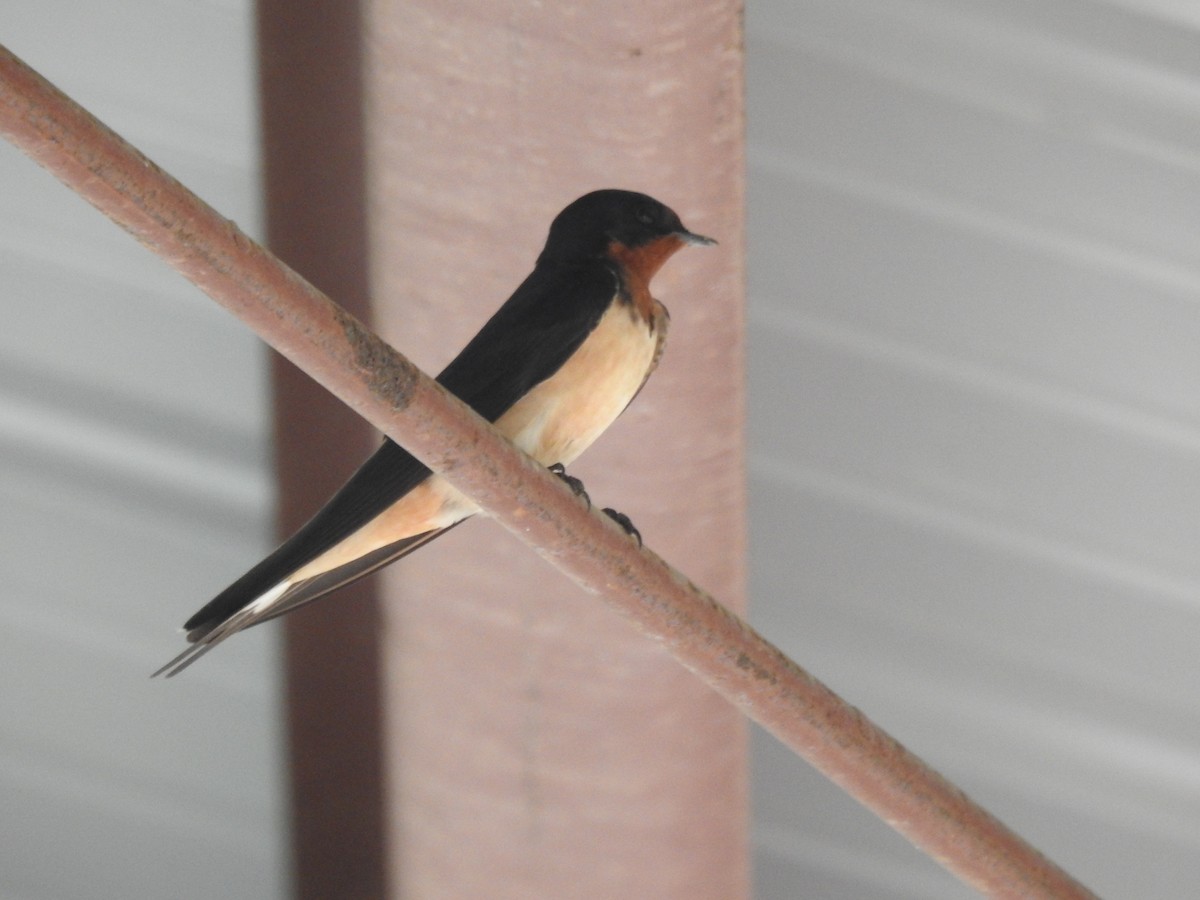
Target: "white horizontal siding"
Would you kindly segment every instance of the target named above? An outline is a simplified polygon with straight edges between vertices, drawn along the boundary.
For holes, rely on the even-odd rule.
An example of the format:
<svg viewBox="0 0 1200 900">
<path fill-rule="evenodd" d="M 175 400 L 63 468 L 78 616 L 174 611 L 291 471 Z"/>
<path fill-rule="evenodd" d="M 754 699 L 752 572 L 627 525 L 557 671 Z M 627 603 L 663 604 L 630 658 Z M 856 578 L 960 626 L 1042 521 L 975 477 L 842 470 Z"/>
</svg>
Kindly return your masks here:
<svg viewBox="0 0 1200 900">
<path fill-rule="evenodd" d="M 1078 2 L 768 2 L 748 8 L 752 568 L 754 616 L 768 635 L 1106 897 L 1172 898 L 1192 893 L 1200 873 L 1200 669 L 1195 662 L 1200 620 L 1200 159 L 1200 35 L 1169 4 Z M 759 895 L 833 897 L 970 895 L 763 739 L 758 745 L 756 809 Z"/>
<path fill-rule="evenodd" d="M 0 330 L 0 575 L 5 585 L 0 609 L 0 896 L 25 898 L 282 897 L 285 883 L 282 776 L 274 633 L 263 628 L 174 682 L 149 681 L 148 674 L 178 650 L 180 622 L 262 553 L 269 540 L 271 498 L 264 356 L 255 338 L 169 269 L 15 150 L 0 146 L 0 270 L 5 278 L 4 328 Z M 0 12 L 5 44 L 242 226 L 258 230 L 252 10 L 246 2 L 80 4 L 20 1 Z"/>
</svg>

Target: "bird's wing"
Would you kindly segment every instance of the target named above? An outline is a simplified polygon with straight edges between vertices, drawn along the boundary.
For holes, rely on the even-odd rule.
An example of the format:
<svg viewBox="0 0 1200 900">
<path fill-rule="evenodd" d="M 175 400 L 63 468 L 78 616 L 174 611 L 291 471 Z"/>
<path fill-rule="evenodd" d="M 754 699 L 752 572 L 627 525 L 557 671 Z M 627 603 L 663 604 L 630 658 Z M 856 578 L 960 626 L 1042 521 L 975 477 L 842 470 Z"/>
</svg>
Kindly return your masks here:
<svg viewBox="0 0 1200 900">
<path fill-rule="evenodd" d="M 314 517 L 274 551 L 233 583 L 187 620 L 183 627 L 190 635 L 202 633 L 223 622 L 284 581 L 288 576 L 357 530 L 426 478 L 431 471 L 393 442 L 385 440 L 379 448 Z"/>
<path fill-rule="evenodd" d="M 365 555 L 344 566 L 330 570 L 316 577 L 294 584 L 281 583 L 284 588 L 265 605 L 245 604 L 228 617 L 202 625 L 188 632 L 189 646 L 169 662 L 153 673 L 152 678 L 164 673 L 169 678 L 184 670 L 218 644 L 238 631 L 279 616 L 364 576 L 408 554 L 461 523 L 461 521 L 446 527 L 410 537 Z M 269 591 L 259 597 L 265 598 Z"/>
<path fill-rule="evenodd" d="M 600 259 L 583 264 L 565 265 L 541 264 L 436 379 L 488 421 L 494 422 L 533 387 L 553 375 L 583 343 L 622 289 L 616 272 L 611 265 Z"/>
<path fill-rule="evenodd" d="M 184 625 L 190 640 L 198 643 L 160 671 L 176 672 L 228 635 L 317 598 L 427 543 L 447 529 L 410 536 L 305 582 L 288 585 L 287 577 L 357 531 L 426 479 L 431 471 L 393 441 L 386 441 L 312 519 L 284 543 L 192 616 Z M 539 266 L 437 379 L 440 383 L 489 421 L 495 421 L 531 388 L 554 374 L 585 340 L 619 290 L 618 275 L 600 260 L 582 266 Z"/>
</svg>

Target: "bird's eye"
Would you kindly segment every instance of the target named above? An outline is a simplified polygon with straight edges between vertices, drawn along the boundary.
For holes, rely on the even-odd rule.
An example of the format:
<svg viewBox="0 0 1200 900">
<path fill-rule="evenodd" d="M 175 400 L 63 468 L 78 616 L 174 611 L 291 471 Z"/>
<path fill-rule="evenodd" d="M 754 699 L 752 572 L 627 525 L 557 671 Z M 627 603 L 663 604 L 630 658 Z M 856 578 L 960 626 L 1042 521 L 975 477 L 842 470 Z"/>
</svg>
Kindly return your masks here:
<svg viewBox="0 0 1200 900">
<path fill-rule="evenodd" d="M 651 225 L 655 222 L 655 218 L 654 210 L 649 206 L 644 204 L 636 208 L 634 215 L 636 219 L 641 223 L 645 225 Z"/>
</svg>

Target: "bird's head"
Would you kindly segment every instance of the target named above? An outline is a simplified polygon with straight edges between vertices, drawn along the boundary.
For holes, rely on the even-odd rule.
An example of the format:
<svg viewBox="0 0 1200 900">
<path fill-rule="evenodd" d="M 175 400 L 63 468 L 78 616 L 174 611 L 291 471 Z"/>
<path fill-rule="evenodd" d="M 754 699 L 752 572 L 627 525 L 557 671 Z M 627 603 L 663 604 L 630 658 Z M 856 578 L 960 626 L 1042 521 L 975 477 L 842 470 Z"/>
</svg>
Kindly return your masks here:
<svg viewBox="0 0 1200 900">
<path fill-rule="evenodd" d="M 624 190 L 606 189 L 586 194 L 567 206 L 553 221 L 545 247 L 538 262 L 564 262 L 608 256 L 636 269 L 647 281 L 669 256 L 685 244 L 710 245 L 716 243 L 713 239 L 688 231 L 674 211 L 648 195 Z"/>
</svg>

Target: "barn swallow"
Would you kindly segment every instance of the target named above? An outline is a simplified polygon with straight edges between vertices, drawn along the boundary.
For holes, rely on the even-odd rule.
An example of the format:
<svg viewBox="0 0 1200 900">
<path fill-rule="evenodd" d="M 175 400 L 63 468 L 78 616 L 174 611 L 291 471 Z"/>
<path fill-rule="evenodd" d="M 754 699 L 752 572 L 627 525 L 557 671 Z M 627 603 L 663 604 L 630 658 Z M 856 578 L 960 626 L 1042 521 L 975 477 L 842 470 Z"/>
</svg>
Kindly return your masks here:
<svg viewBox="0 0 1200 900">
<path fill-rule="evenodd" d="M 532 272 L 436 380 L 499 429 L 513 444 L 560 474 L 614 421 L 640 391 L 662 354 L 669 318 L 666 308 L 650 295 L 649 282 L 666 260 L 682 246 L 716 243 L 685 228 L 675 212 L 647 195 L 620 190 L 599 190 L 575 200 L 556 217 Z M 294 535 L 185 622 L 189 647 L 155 673 L 177 674 L 218 643 L 240 630 L 295 609 L 410 553 L 479 511 L 478 507 L 397 444 L 387 439 L 318 513 Z"/>
</svg>

